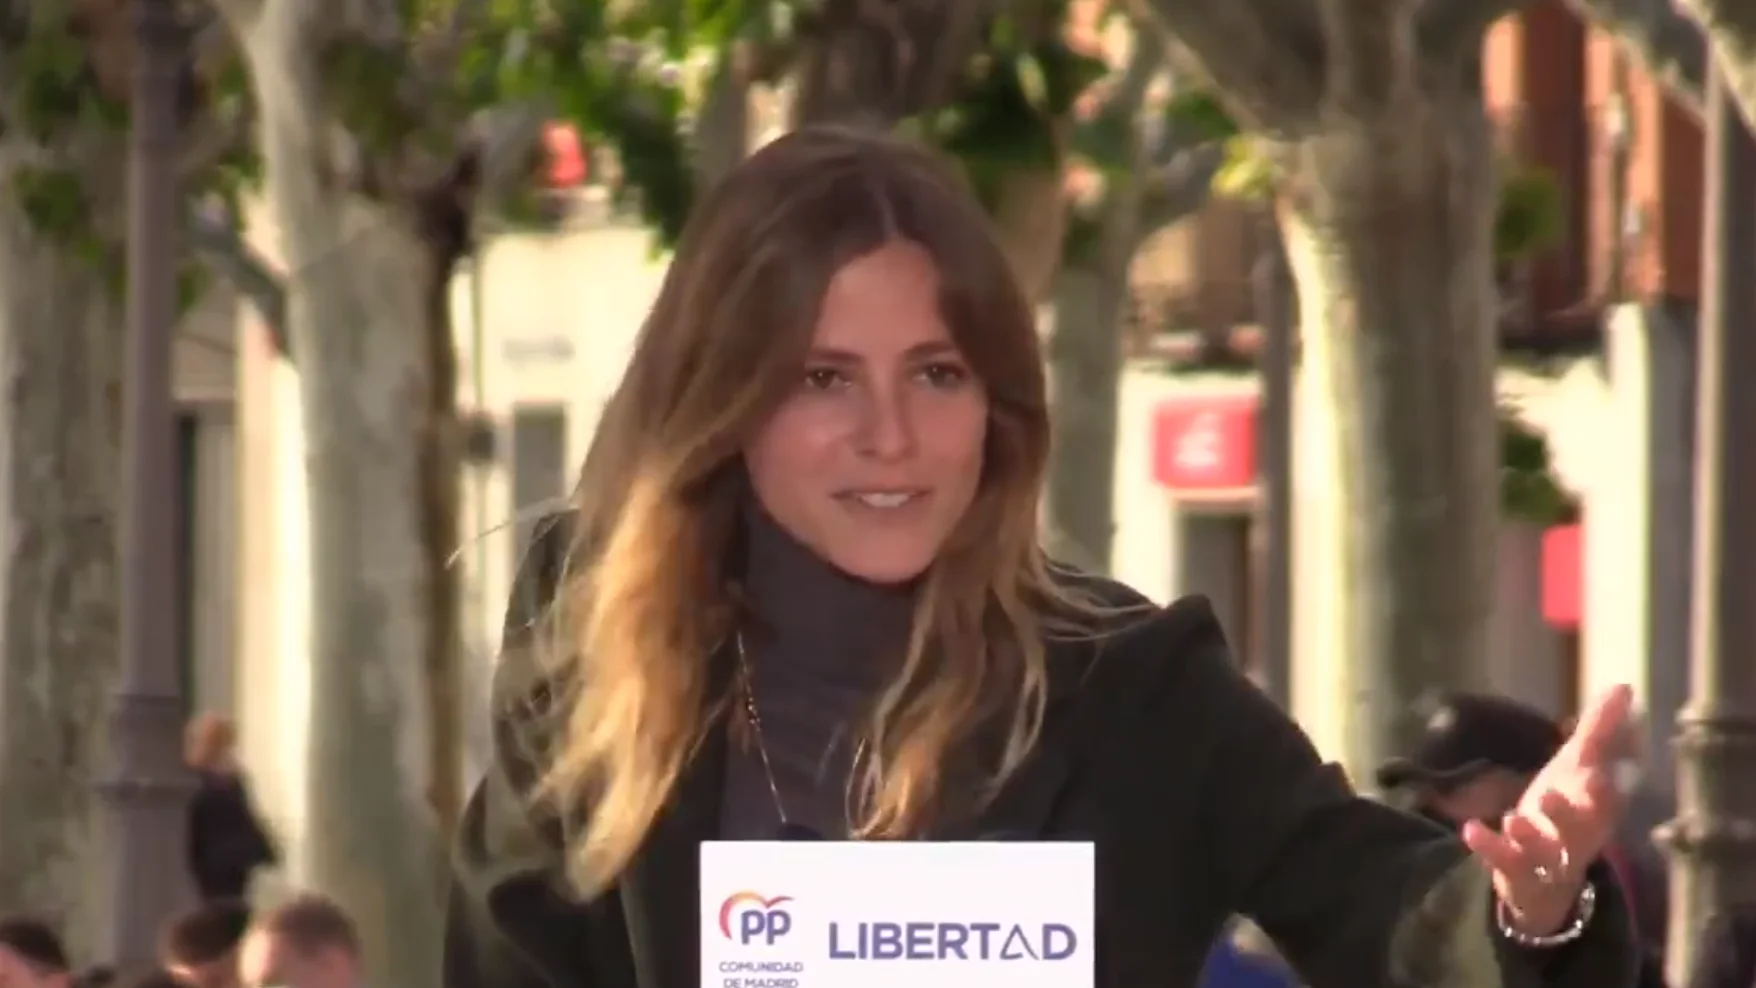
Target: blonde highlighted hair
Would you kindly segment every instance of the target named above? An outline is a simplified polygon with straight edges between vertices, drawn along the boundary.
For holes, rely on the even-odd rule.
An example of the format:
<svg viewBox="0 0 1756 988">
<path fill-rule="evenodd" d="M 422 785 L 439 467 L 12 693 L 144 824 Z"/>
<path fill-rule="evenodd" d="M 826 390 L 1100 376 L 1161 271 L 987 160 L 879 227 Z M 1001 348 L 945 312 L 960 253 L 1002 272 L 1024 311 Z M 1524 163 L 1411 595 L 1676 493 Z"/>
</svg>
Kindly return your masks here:
<svg viewBox="0 0 1756 988">
<path fill-rule="evenodd" d="M 719 723 L 730 697 L 710 694 L 709 660 L 739 619 L 733 562 L 741 497 L 748 496 L 739 453 L 744 443 L 799 380 L 828 282 L 843 265 L 892 241 L 909 241 L 931 254 L 939 268 L 942 315 L 960 351 L 985 386 L 991 404 L 981 484 L 968 512 L 923 579 L 902 671 L 876 701 L 864 734 L 867 756 L 853 785 L 854 833 L 863 838 L 901 838 L 920 832 L 942 800 L 942 764 L 984 724 L 1003 719 L 1005 747 L 989 774 L 990 789 L 1017 768 L 1041 730 L 1046 691 L 1044 636 L 1053 615 L 1084 612 L 1047 572 L 1037 541 L 1039 494 L 1050 446 L 1044 374 L 1033 313 L 976 201 L 934 155 L 906 143 L 839 130 L 809 129 L 782 136 L 745 161 L 695 210 L 582 468 L 576 498 L 575 542 L 545 652 L 563 689 L 537 799 L 564 819 L 584 822 L 568 830 L 568 874 L 579 893 L 592 895 L 612 885 L 635 853 L 697 746 Z"/>
</svg>

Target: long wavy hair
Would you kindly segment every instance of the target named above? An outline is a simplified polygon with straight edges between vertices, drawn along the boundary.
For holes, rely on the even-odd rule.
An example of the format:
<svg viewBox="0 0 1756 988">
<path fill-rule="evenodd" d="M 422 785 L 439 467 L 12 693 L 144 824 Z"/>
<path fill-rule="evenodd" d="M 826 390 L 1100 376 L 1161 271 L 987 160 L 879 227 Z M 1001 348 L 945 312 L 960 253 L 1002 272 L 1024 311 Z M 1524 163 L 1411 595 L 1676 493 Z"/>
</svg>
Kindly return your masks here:
<svg viewBox="0 0 1756 988">
<path fill-rule="evenodd" d="M 941 796 L 943 767 L 981 725 L 1003 721 L 1005 743 L 985 780 L 989 793 L 1020 764 L 1039 734 L 1045 702 L 1045 633 L 1083 605 L 1052 580 L 1037 541 L 1039 494 L 1050 446 L 1044 371 L 1032 305 L 1020 289 L 981 209 L 954 171 L 929 151 L 890 138 L 832 129 L 807 129 L 781 136 L 745 161 L 696 208 L 681 240 L 618 389 L 607 406 L 578 480 L 575 542 L 553 618 L 561 695 L 557 731 L 537 793 L 539 802 L 584 826 L 567 834 L 569 879 L 584 896 L 609 888 L 634 855 L 697 745 L 715 728 L 731 697 L 714 695 L 709 660 L 739 620 L 736 564 L 740 499 L 748 496 L 740 449 L 799 381 L 827 285 L 842 266 L 891 242 L 907 241 L 929 252 L 938 266 L 941 311 L 955 342 L 985 387 L 991 404 L 981 480 L 973 503 L 919 584 L 913 625 L 899 673 L 873 705 L 864 735 L 866 757 L 850 788 L 855 837 L 900 839 L 922 831 Z"/>
</svg>

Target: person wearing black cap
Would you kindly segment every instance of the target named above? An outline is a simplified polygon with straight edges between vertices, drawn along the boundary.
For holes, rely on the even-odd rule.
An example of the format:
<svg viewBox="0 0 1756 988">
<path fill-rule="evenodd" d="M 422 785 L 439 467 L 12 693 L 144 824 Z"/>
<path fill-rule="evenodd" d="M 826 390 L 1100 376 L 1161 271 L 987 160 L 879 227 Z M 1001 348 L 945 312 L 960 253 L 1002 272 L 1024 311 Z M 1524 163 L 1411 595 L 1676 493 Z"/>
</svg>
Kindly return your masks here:
<svg viewBox="0 0 1756 988">
<path fill-rule="evenodd" d="M 1375 773 L 1379 787 L 1389 795 L 1407 795 L 1415 812 L 1455 831 L 1473 820 L 1495 828 L 1516 806 L 1533 778 L 1559 752 L 1569 732 L 1558 722 L 1533 707 L 1503 696 L 1472 693 L 1453 693 L 1442 698 L 1429 717 L 1412 754 L 1387 760 Z M 1645 945 L 1639 975 L 1639 988 L 1663 988 L 1662 960 L 1650 942 Z M 1605 848 L 1608 862 L 1627 895 L 1636 885 L 1616 847 Z"/>
<path fill-rule="evenodd" d="M 1556 755 L 1565 740 L 1560 724 L 1537 709 L 1502 696 L 1458 692 L 1444 697 L 1427 720 L 1422 736 L 1411 755 L 1391 759 L 1378 768 L 1376 777 L 1381 790 L 1409 793 L 1420 813 L 1455 830 L 1471 819 L 1494 825 L 1514 807 L 1532 778 Z"/>
</svg>

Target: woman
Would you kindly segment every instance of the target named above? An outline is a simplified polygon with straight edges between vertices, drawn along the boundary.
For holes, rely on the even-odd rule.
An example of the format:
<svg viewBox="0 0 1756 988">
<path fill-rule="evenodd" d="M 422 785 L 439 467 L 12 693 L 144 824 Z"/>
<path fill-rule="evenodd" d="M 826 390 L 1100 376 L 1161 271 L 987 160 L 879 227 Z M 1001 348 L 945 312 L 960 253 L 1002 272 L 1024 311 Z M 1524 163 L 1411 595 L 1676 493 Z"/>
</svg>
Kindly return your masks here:
<svg viewBox="0 0 1756 988">
<path fill-rule="evenodd" d="M 277 862 L 276 850 L 252 807 L 246 785 L 234 758 L 235 731 L 228 717 L 208 712 L 192 720 L 186 731 L 186 761 L 196 773 L 197 788 L 188 808 L 188 868 L 203 902 L 245 899 L 253 872 Z"/>
<path fill-rule="evenodd" d="M 1190 598 L 1160 612 L 1124 586 L 1049 566 L 1037 547 L 1039 494 L 1050 442 L 1035 321 L 977 204 L 928 154 L 882 138 L 813 129 L 781 137 L 737 168 L 694 214 L 581 472 L 576 510 L 544 526 L 517 582 L 497 684 L 497 763 L 470 801 L 460 832 L 446 956 L 448 988 L 685 988 L 699 984 L 699 845 L 704 839 L 1012 837 L 1095 841 L 1098 985 L 1189 987 L 1231 914 L 1252 915 L 1314 988 L 1480 983 L 1501 970 L 1508 984 L 1620 988 L 1634 966 L 1615 885 L 1575 864 L 1594 859 L 1615 811 L 1595 754 L 1596 736 L 1626 713 L 1626 693 L 1616 693 L 1534 786 L 1501 835 L 1477 826 L 1464 836 L 1488 868 L 1466 867 L 1470 849 L 1430 824 L 1356 798 L 1289 719 L 1238 674 L 1207 603 Z"/>
</svg>

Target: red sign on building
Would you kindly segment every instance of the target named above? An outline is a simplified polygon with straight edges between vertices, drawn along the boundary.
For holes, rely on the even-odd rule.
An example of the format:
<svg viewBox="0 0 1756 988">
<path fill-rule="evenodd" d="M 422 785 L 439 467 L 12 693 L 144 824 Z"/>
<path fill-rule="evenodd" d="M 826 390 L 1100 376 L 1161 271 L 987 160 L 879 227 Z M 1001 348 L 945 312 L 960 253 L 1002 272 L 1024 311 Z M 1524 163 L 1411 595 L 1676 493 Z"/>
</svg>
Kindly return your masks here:
<svg viewBox="0 0 1756 988">
<path fill-rule="evenodd" d="M 584 184 L 589 176 L 589 168 L 584 147 L 579 134 L 573 127 L 559 122 L 551 122 L 545 126 L 543 137 L 544 150 L 547 158 L 544 179 L 549 187 L 560 189 L 571 188 Z"/>
<path fill-rule="evenodd" d="M 1153 426 L 1153 476 L 1159 484 L 1178 492 L 1203 493 L 1252 488 L 1256 481 L 1256 457 L 1255 453 L 1257 402 L 1255 395 L 1229 395 L 1188 396 L 1168 400 L 1156 408 Z"/>
<path fill-rule="evenodd" d="M 1582 523 L 1549 528 L 1544 534 L 1542 546 L 1542 606 L 1544 617 L 1551 626 L 1566 629 L 1579 628 L 1583 615 L 1582 583 L 1583 531 Z"/>
</svg>

